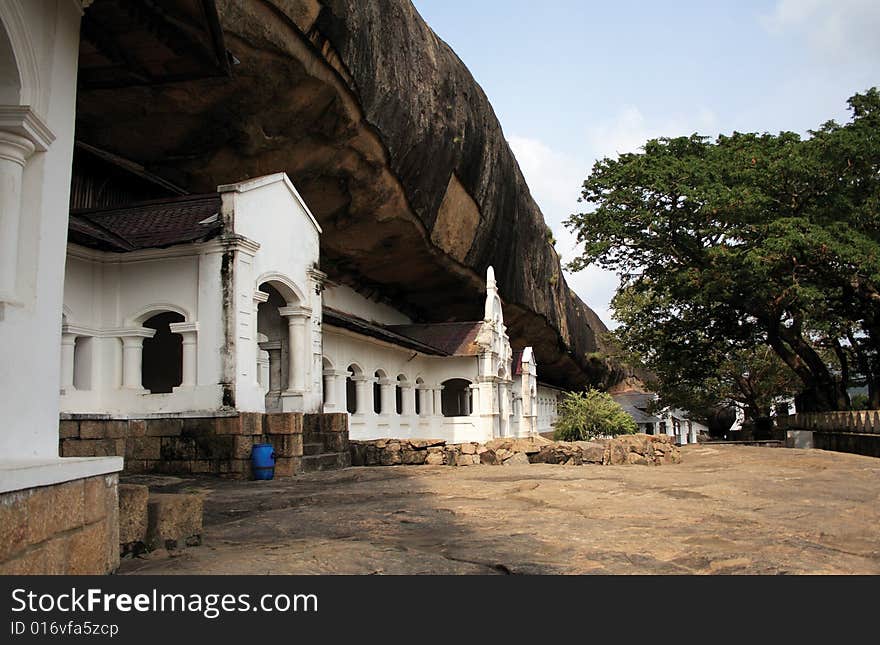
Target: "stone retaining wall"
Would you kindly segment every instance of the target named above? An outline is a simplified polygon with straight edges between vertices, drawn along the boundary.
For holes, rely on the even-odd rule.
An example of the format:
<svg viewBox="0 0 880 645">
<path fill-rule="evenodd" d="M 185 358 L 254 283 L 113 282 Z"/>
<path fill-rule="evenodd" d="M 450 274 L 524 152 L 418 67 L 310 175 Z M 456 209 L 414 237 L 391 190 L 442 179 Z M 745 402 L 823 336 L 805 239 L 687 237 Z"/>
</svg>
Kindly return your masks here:
<svg viewBox="0 0 880 645">
<path fill-rule="evenodd" d="M 47 486 L 0 494 L 0 575 L 46 574 L 104 574 L 114 571 L 119 564 L 118 475 L 103 475 Z"/>
<path fill-rule="evenodd" d="M 272 443 L 276 454 L 276 477 L 288 477 L 309 470 L 309 457 L 304 457 L 304 439 L 323 444 L 327 452 L 338 456 L 334 463 L 339 467 L 347 465 L 349 457 L 347 414 L 257 413 L 237 413 L 229 416 L 128 419 L 97 418 L 89 415 L 68 415 L 60 422 L 60 453 L 62 457 L 107 456 L 117 455 L 125 457 L 124 474 L 156 473 L 173 474 L 213 474 L 233 478 L 248 478 L 251 474 L 250 456 L 254 444 Z"/>
<path fill-rule="evenodd" d="M 850 411 L 815 413 L 803 413 L 775 418 L 777 427 L 791 435 L 800 431 L 812 433 L 811 442 L 813 448 L 859 454 L 867 456 L 880 457 L 880 411 L 872 410 L 870 411 Z"/>
<path fill-rule="evenodd" d="M 669 436 L 628 435 L 610 440 L 590 442 L 555 442 L 539 437 L 524 439 L 497 439 L 484 444 L 473 443 L 449 444 L 442 440 L 424 439 L 382 439 L 367 441 L 351 441 L 352 466 L 424 465 L 449 465 L 456 466 L 481 465 L 506 465 L 540 463 L 572 465 L 595 464 L 628 464 L 655 465 L 681 463 L 681 452 Z"/>
</svg>

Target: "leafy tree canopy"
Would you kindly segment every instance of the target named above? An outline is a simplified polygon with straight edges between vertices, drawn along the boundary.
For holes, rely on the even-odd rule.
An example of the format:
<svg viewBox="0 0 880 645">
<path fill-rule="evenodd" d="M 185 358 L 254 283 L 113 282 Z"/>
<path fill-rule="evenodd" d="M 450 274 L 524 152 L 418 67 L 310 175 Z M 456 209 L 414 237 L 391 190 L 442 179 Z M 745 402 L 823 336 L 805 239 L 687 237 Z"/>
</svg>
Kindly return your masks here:
<svg viewBox="0 0 880 645">
<path fill-rule="evenodd" d="M 853 119 L 843 126 L 829 121 L 805 139 L 790 131 L 777 134 L 736 133 L 713 140 L 700 135 L 649 140 L 642 152 L 599 160 L 583 185 L 582 199 L 594 208 L 571 216 L 566 223 L 584 246 L 583 254 L 567 264 L 574 272 L 594 263 L 621 273 L 623 281 L 614 305 L 623 320 L 622 339 L 635 342 L 652 370 L 668 363 L 678 368 L 705 361 L 712 369 L 768 345 L 798 380 L 802 409 L 847 409 L 849 402 L 845 389 L 853 380 L 864 379 L 874 405 L 880 404 L 880 95 L 876 88 L 849 99 Z"/>
</svg>

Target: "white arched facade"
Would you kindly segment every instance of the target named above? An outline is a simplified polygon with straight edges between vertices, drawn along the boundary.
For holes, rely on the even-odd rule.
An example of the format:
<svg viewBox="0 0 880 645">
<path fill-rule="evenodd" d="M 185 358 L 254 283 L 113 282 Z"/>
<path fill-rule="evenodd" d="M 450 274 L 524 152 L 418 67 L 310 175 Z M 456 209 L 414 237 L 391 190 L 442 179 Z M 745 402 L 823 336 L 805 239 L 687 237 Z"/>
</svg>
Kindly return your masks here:
<svg viewBox="0 0 880 645">
<path fill-rule="evenodd" d="M 322 331 L 324 358 L 325 411 L 348 411 L 350 415 L 350 436 L 354 439 L 399 438 L 436 438 L 453 442 L 486 441 L 496 437 L 525 436 L 551 430 L 555 416 L 548 407 L 539 414 L 539 401 L 556 400 L 558 391 L 538 384 L 536 363 L 531 347 L 515 358 L 510 346 L 503 317 L 502 306 L 493 272 L 490 267 L 487 273 L 487 296 L 483 321 L 471 323 L 478 327 L 471 350 L 463 355 L 433 355 L 333 324 L 325 324 Z M 409 323 L 403 315 L 377 303 L 360 298 L 346 287 L 335 286 L 328 290 L 327 299 L 358 319 L 392 326 Z M 443 389 L 455 385 L 455 394 Z"/>
</svg>

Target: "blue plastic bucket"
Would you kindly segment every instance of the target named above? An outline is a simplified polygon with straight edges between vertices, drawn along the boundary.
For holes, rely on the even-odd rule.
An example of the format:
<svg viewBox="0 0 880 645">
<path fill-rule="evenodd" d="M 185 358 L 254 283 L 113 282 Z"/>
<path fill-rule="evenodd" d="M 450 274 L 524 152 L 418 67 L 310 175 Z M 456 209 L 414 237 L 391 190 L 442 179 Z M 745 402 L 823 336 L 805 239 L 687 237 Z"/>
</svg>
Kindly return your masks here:
<svg viewBox="0 0 880 645">
<path fill-rule="evenodd" d="M 253 445 L 251 457 L 254 479 L 259 480 L 269 480 L 273 479 L 276 459 L 273 444 L 264 443 L 264 444 Z"/>
</svg>

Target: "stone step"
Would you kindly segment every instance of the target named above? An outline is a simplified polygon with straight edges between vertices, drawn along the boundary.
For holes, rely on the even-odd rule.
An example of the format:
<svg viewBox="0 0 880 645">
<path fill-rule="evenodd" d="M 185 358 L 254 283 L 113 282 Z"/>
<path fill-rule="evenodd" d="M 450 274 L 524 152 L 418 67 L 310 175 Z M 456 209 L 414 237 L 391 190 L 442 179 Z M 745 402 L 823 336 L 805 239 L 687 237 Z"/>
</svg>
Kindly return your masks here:
<svg viewBox="0 0 880 645">
<path fill-rule="evenodd" d="M 302 459 L 302 466 L 303 472 L 312 472 L 339 469 L 350 465 L 350 456 L 346 453 L 322 453 L 317 455 L 305 456 Z"/>
<path fill-rule="evenodd" d="M 325 453 L 326 451 L 324 444 L 319 442 L 312 443 L 304 443 L 303 448 L 303 456 L 315 456 L 320 455 Z"/>
</svg>

